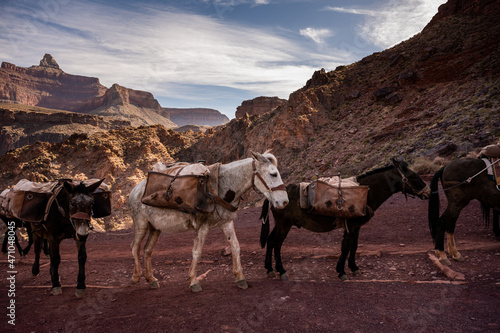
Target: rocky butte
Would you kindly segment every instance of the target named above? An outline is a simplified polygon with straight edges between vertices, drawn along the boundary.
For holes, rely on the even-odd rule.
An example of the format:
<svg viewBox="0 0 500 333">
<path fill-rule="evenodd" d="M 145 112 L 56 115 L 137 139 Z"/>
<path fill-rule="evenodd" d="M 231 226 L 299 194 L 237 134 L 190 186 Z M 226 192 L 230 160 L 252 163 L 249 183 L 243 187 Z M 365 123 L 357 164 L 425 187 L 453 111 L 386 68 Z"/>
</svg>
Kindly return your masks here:
<svg viewBox="0 0 500 333">
<path fill-rule="evenodd" d="M 245 114 L 252 115 L 259 115 L 263 114 L 267 112 L 271 112 L 286 101 L 285 99 L 281 99 L 277 97 L 266 97 L 262 96 L 249 100 L 243 101 L 241 105 L 237 107 L 236 113 L 235 114 L 236 118 L 242 118 Z"/>
<path fill-rule="evenodd" d="M 168 116 L 170 119 L 172 121 L 180 127 L 188 125 L 216 126 L 229 122 L 229 119 L 226 115 L 222 114 L 217 110 L 206 108 L 162 108 L 162 114 Z"/>
</svg>

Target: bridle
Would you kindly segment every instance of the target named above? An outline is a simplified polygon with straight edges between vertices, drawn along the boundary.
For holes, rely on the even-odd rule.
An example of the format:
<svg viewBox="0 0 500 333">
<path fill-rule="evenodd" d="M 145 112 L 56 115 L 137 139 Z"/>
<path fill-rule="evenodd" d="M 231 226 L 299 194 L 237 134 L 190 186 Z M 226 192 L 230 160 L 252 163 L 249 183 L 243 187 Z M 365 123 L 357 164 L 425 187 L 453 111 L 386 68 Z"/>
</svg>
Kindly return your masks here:
<svg viewBox="0 0 500 333">
<path fill-rule="evenodd" d="M 425 189 L 425 185 L 421 190 L 416 190 L 414 186 L 409 182 L 407 177 L 406 176 L 399 167 L 396 166 L 396 168 L 400 174 L 402 179 L 402 192 L 405 196 L 407 199 L 409 195 L 411 197 L 409 198 L 414 198 L 416 194 L 416 196 L 420 197 L 423 193 Z M 406 189 L 409 188 L 412 193 L 408 193 Z"/>
<path fill-rule="evenodd" d="M 253 172 L 252 179 L 252 186 L 255 191 L 259 193 L 260 193 L 260 189 L 259 191 L 257 187 L 256 188 L 255 181 L 256 176 L 261 182 L 269 193 L 271 193 L 275 191 L 286 191 L 286 187 L 283 183 L 275 187 L 271 188 L 268 185 L 262 177 L 257 171 L 256 169 L 255 160 L 253 160 L 252 163 Z"/>
<path fill-rule="evenodd" d="M 272 188 L 268 186 L 268 185 L 263 178 L 257 171 L 255 163 L 255 159 L 252 162 L 252 167 L 253 171 L 251 183 L 253 188 L 257 193 L 261 193 L 261 191 L 256 187 L 255 182 L 255 178 L 257 177 L 261 182 L 269 193 L 271 193 L 275 191 L 286 191 L 286 188 L 284 184 L 282 184 Z M 226 209 L 232 212 L 234 212 L 239 208 L 232 205 L 218 196 L 213 196 L 214 201 L 225 208 Z"/>
<path fill-rule="evenodd" d="M 76 228 L 73 219 L 78 219 L 85 220 L 87 223 L 90 230 L 94 230 L 94 228 L 91 223 L 91 216 L 88 214 L 84 212 L 77 212 L 69 216 L 69 220 L 71 224 L 76 233 Z M 56 202 L 58 210 L 63 217 L 64 219 L 67 216 L 65 211 L 63 207 L 62 208 L 57 198 L 57 196 L 62 188 L 62 185 L 55 194 L 54 197 L 54 201 Z"/>
</svg>

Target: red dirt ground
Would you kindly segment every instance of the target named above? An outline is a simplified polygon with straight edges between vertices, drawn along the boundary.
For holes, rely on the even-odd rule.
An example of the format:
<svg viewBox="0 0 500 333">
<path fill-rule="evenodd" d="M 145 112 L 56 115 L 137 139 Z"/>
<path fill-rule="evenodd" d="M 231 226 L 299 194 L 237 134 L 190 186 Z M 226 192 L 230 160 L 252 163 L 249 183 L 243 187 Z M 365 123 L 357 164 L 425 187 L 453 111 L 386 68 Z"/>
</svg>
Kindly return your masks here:
<svg viewBox="0 0 500 333">
<path fill-rule="evenodd" d="M 433 247 L 427 224 L 427 202 L 416 199 L 405 200 L 402 194 L 390 198 L 376 213 L 372 221 L 361 229 L 357 262 L 364 274 L 357 276 L 349 275 L 350 281 L 342 282 L 336 277 L 335 264 L 339 253 L 342 234 L 341 229 L 319 235 L 305 230 L 292 229 L 283 247 L 283 258 L 290 280 L 268 279 L 263 265 L 265 252 L 259 246 L 260 223 L 258 219 L 260 208 L 240 209 L 235 225 L 241 248 L 241 258 L 249 285 L 247 290 L 237 289 L 232 272 L 231 256 L 225 256 L 222 251 L 227 245 L 220 229 L 209 232 L 198 274 L 206 274 L 202 282 L 203 292 L 194 294 L 190 290 L 187 275 L 191 258 L 192 232 L 180 234 L 162 234 L 153 255 L 155 273 L 160 282 L 160 289 L 151 290 L 143 278 L 136 286 L 129 283 L 134 266 L 129 246 L 133 237 L 132 230 L 93 234 L 88 238 L 87 291 L 85 299 L 76 299 L 74 295 L 78 266 L 74 242 L 66 239 L 62 244 L 62 262 L 60 267 L 63 295 L 50 296 L 50 279 L 48 259 L 42 258 L 41 273 L 36 277 L 31 276 L 32 252 L 26 259 L 16 262 L 15 298 L 8 297 L 7 262 L 5 257 L 0 260 L 2 279 L 0 285 L 2 315 L 0 327 L 2 332 L 285 332 L 500 332 L 500 243 L 482 221 L 478 202 L 471 203 L 462 213 L 456 229 L 457 246 L 467 261 L 452 263 L 451 269 L 465 274 L 465 282 L 450 281 L 427 257 Z M 15 328 L 7 323 L 6 308 L 10 299 L 15 299 Z"/>
</svg>

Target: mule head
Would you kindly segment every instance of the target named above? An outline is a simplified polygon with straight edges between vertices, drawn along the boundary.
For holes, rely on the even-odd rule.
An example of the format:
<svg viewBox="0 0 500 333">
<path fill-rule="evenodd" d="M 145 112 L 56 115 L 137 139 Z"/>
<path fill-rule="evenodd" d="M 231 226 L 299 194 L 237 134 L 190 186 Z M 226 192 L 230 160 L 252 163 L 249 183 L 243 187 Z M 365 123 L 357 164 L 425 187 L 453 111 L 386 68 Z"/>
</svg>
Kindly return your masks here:
<svg viewBox="0 0 500 333">
<path fill-rule="evenodd" d="M 289 202 L 286 190 L 277 167 L 277 160 L 275 156 L 267 152 L 263 154 L 252 152 L 253 164 L 253 172 L 252 182 L 254 189 L 258 192 L 263 193 L 266 198 L 271 202 L 273 206 L 279 209 L 283 209 Z"/>
<path fill-rule="evenodd" d="M 68 209 L 70 222 L 75 230 L 77 240 L 85 240 L 89 233 L 89 229 L 92 229 L 91 224 L 92 208 L 94 203 L 94 199 L 91 193 L 95 191 L 100 185 L 104 179 L 103 179 L 93 184 L 86 186 L 83 181 L 76 185 L 71 182 L 64 182 L 64 187 L 69 194 L 69 207 Z"/>
<path fill-rule="evenodd" d="M 404 161 L 400 161 L 392 157 L 391 161 L 398 171 L 401 177 L 402 185 L 402 190 L 403 194 L 415 195 L 422 199 L 429 199 L 431 194 L 431 190 L 428 186 L 415 172 L 408 168 L 408 164 Z"/>
</svg>

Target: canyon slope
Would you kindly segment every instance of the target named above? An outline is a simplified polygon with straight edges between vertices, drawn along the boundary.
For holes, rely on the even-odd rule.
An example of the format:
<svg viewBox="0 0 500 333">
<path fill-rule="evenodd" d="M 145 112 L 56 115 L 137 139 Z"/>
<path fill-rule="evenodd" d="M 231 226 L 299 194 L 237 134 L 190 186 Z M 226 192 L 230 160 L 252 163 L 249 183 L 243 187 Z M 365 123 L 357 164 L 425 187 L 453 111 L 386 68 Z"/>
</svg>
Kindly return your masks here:
<svg viewBox="0 0 500 333">
<path fill-rule="evenodd" d="M 158 161 L 172 162 L 205 160 L 209 163 L 229 161 L 249 157 L 251 151 L 262 152 L 269 149 L 277 156 L 281 173 L 285 183 L 311 180 L 318 175 L 356 175 L 389 163 L 391 157 L 403 158 L 414 167 L 422 160 L 439 166 L 449 160 L 464 156 L 475 156 L 482 146 L 498 142 L 500 135 L 500 49 L 499 0 L 448 0 L 421 33 L 391 48 L 368 56 L 355 63 L 329 71 L 318 69 L 302 88 L 290 94 L 289 99 L 272 111 L 258 115 L 244 115 L 223 125 L 198 132 L 191 131 L 179 133 L 160 125 L 113 129 L 99 133 L 74 135 L 59 143 L 38 143 L 8 152 L 0 158 L 0 185 L 4 188 L 14 184 L 21 178 L 42 181 L 66 177 L 78 179 L 104 177 L 112 187 L 114 215 L 102 223 L 108 228 L 130 224 L 127 201 L 131 189 L 146 176 L 152 165 Z M 251 190 L 244 203 L 255 202 L 262 197 Z"/>
</svg>

